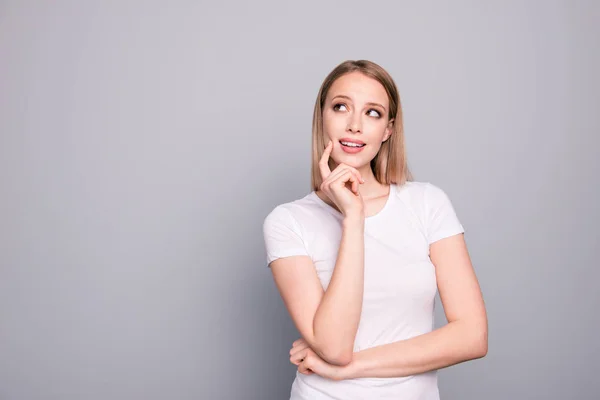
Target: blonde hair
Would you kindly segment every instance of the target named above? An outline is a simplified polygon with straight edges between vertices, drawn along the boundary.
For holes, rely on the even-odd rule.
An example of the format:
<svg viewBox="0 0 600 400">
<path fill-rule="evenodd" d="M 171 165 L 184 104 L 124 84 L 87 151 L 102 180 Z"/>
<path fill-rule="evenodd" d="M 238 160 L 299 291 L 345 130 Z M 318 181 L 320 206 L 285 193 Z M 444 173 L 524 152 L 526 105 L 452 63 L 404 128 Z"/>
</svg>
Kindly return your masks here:
<svg viewBox="0 0 600 400">
<path fill-rule="evenodd" d="M 312 127 L 312 149 L 311 182 L 312 190 L 318 190 L 323 180 L 322 179 L 318 164 L 326 146 L 323 130 L 323 107 L 328 92 L 332 84 L 343 75 L 356 71 L 376 80 L 382 84 L 387 93 L 389 101 L 389 120 L 394 119 L 392 133 L 388 139 L 383 143 L 378 153 L 371 162 L 371 168 L 377 181 L 383 184 L 395 183 L 401 185 L 408 181 L 414 180 L 409 170 L 406 158 L 402 111 L 400 99 L 398 90 L 391 76 L 381 67 L 375 63 L 367 60 L 347 60 L 335 67 L 324 80 L 318 93 L 314 109 Z M 334 167 L 330 158 L 330 168 Z"/>
</svg>

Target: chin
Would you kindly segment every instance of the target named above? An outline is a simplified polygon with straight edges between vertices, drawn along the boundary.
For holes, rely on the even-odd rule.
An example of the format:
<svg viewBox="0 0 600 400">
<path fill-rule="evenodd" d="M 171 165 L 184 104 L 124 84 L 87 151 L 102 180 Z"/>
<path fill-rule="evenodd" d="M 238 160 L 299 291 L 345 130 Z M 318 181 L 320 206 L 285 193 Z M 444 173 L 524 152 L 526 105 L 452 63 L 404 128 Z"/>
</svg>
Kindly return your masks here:
<svg viewBox="0 0 600 400">
<path fill-rule="evenodd" d="M 361 154 L 354 155 L 352 154 L 347 154 L 345 153 L 337 157 L 333 160 L 338 164 L 343 163 L 354 168 L 358 169 L 362 167 L 367 164 L 370 164 L 370 158 L 369 162 L 365 162 L 365 155 Z"/>
</svg>

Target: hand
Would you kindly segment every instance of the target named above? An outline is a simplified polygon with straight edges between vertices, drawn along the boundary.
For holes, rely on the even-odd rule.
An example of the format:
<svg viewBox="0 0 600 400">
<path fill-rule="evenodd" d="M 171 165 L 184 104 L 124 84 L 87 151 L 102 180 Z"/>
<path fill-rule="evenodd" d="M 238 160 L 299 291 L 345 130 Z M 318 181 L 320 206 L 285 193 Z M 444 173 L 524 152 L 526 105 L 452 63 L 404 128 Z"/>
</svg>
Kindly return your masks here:
<svg viewBox="0 0 600 400">
<path fill-rule="evenodd" d="M 291 363 L 298 366 L 298 372 L 306 375 L 310 375 L 314 373 L 325 378 L 336 380 L 340 380 L 344 379 L 344 375 L 345 367 L 334 366 L 326 362 L 317 355 L 309 346 L 304 339 L 299 339 L 294 342 L 291 350 L 290 351 L 290 359 Z"/>
<path fill-rule="evenodd" d="M 292 347 L 290 350 L 290 362 L 297 366 L 303 361 L 307 354 L 308 350 L 311 350 L 309 345 L 305 340 L 301 338 L 293 342 Z"/>
<path fill-rule="evenodd" d="M 365 183 L 359 171 L 351 166 L 341 163 L 331 172 L 328 161 L 333 147 L 333 142 L 330 140 L 319 162 L 319 168 L 323 181 L 319 188 L 322 192 L 326 194 L 337 207 L 344 216 L 351 214 L 355 214 L 364 215 L 364 201 L 358 189 L 359 185 Z"/>
</svg>

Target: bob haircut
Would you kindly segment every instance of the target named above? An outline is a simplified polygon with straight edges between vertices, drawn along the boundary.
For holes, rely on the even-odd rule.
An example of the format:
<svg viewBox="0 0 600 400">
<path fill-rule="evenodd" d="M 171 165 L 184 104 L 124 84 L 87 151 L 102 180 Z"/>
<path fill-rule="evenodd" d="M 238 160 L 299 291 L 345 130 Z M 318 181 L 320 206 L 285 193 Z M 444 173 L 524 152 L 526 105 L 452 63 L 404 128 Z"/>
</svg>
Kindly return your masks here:
<svg viewBox="0 0 600 400">
<path fill-rule="evenodd" d="M 337 79 L 346 74 L 356 71 L 376 80 L 382 84 L 386 91 L 389 101 L 389 110 L 388 121 L 394 118 L 391 136 L 382 144 L 378 153 L 371 161 L 371 168 L 377 181 L 382 184 L 389 184 L 394 183 L 400 185 L 413 180 L 412 174 L 409 170 L 406 158 L 402 109 L 398 90 L 391 76 L 381 67 L 376 63 L 366 60 L 347 60 L 335 67 L 324 80 L 319 90 L 314 109 L 312 127 L 312 149 L 311 182 L 312 190 L 317 191 L 323 182 L 318 165 L 326 146 L 323 129 L 323 108 L 326 97 L 331 86 Z M 333 161 L 330 157 L 329 164 L 333 169 Z"/>
</svg>

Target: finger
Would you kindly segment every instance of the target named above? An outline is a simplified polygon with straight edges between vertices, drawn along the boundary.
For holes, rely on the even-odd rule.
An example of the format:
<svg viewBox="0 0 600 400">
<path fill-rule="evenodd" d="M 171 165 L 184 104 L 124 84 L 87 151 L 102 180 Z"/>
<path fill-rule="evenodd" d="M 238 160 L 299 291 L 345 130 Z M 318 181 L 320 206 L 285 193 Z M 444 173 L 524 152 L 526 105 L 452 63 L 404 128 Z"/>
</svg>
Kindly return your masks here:
<svg viewBox="0 0 600 400">
<path fill-rule="evenodd" d="M 302 358 L 296 357 L 290 357 L 290 363 L 296 365 L 296 366 L 300 365 L 300 364 L 303 360 Z"/>
<path fill-rule="evenodd" d="M 329 159 L 331 152 L 333 148 L 333 142 L 330 140 L 327 146 L 324 151 L 322 156 L 319 162 L 319 167 L 322 178 L 324 181 L 331 173 L 331 171 L 329 167 Z"/>
<path fill-rule="evenodd" d="M 329 183 L 329 190 L 332 190 L 333 187 L 340 187 L 345 188 L 347 183 L 350 183 L 350 189 L 354 194 L 358 194 L 358 184 L 353 183 L 358 181 L 358 179 L 351 170 L 347 170 L 341 173 Z"/>
<path fill-rule="evenodd" d="M 302 371 L 299 370 L 299 372 L 305 375 L 311 375 L 315 373 L 311 370 L 309 369 L 305 369 Z"/>
<path fill-rule="evenodd" d="M 360 180 L 360 173 L 356 170 L 351 167 L 344 168 L 337 172 L 332 172 L 328 179 L 322 185 L 327 186 L 343 177 L 347 172 L 351 172 L 355 176 L 357 181 L 356 185 L 353 185 L 352 190 L 356 194 L 358 194 L 358 188 Z"/>
<path fill-rule="evenodd" d="M 364 179 L 363 179 L 361 174 L 356 168 L 343 164 L 341 164 L 332 171 L 330 175 L 326 181 L 330 181 L 334 180 L 341 175 L 344 171 L 349 170 L 353 172 L 361 183 L 364 183 Z"/>
<path fill-rule="evenodd" d="M 299 373 L 303 373 L 303 374 L 305 373 L 307 369 L 305 365 L 303 364 L 305 363 L 300 363 L 298 366 L 298 371 Z"/>
<path fill-rule="evenodd" d="M 290 351 L 290 359 L 300 359 L 304 358 L 307 352 L 308 348 L 309 347 L 303 347 L 297 346 Z"/>
<path fill-rule="evenodd" d="M 298 352 L 306 349 L 310 347 L 309 346 L 307 343 L 301 343 L 297 345 L 296 345 L 290 349 L 290 355 L 292 355 Z"/>
<path fill-rule="evenodd" d="M 330 183 L 335 180 L 342 174 L 346 172 L 349 168 L 350 167 L 344 166 L 343 165 L 335 168 L 324 181 L 324 185 Z"/>
<path fill-rule="evenodd" d="M 319 162 L 319 167 L 322 178 L 324 180 L 331 174 L 331 170 L 329 166 L 329 160 L 333 147 L 333 142 L 329 140 L 328 144 L 325 149 Z"/>
<path fill-rule="evenodd" d="M 343 169 L 349 169 L 355 173 L 358 177 L 360 181 L 364 183 L 364 179 L 362 178 L 362 174 L 355 168 L 346 164 L 342 163 L 341 162 L 332 173 L 334 173 L 338 168 Z"/>
<path fill-rule="evenodd" d="M 360 183 L 359 184 L 359 180 L 354 173 L 353 175 L 352 173 L 350 180 L 352 188 L 352 191 L 357 195 L 359 194 L 358 187 Z"/>
<path fill-rule="evenodd" d="M 354 173 L 353 172 L 348 170 L 345 174 L 342 175 L 331 184 L 336 185 L 342 188 L 345 188 L 347 183 L 349 182 L 351 184 L 352 190 L 354 194 L 358 195 L 358 187 L 359 183 L 358 179 Z"/>
<path fill-rule="evenodd" d="M 293 364 L 297 365 L 305 359 L 307 355 L 308 351 L 308 349 L 303 349 L 303 350 L 290 355 L 290 362 Z"/>
<path fill-rule="evenodd" d="M 339 180 L 343 181 L 342 187 L 343 186 L 345 187 L 347 183 L 351 183 L 350 184 L 351 189 L 354 194 L 358 195 L 359 178 L 358 178 L 356 173 L 352 170 L 348 170 L 349 174 L 350 175 L 345 175 L 339 178 Z"/>
<path fill-rule="evenodd" d="M 309 375 L 313 373 L 309 368 L 306 361 L 304 362 L 302 362 L 298 367 L 298 372 L 303 373 L 301 374 Z"/>
<path fill-rule="evenodd" d="M 307 353 L 307 349 L 304 349 L 304 351 L 301 351 L 294 354 L 290 356 L 290 362 L 293 364 L 298 365 L 306 358 L 308 351 Z"/>
</svg>

